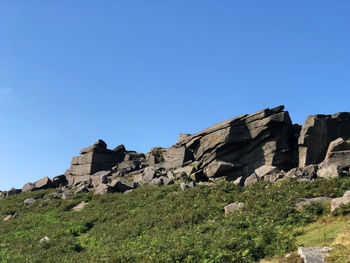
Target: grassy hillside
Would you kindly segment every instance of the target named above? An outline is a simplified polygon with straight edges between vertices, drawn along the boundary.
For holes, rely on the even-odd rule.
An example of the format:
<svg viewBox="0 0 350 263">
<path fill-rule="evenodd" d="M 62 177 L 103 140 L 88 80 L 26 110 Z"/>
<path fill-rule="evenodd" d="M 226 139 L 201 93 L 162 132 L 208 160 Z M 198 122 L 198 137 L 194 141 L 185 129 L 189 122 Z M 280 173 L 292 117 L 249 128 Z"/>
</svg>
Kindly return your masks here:
<svg viewBox="0 0 350 263">
<path fill-rule="evenodd" d="M 143 186 L 128 194 L 108 194 L 101 196 L 86 194 L 75 195 L 65 200 L 52 199 L 53 190 L 41 191 L 17 195 L 0 200 L 0 215 L 13 214 L 20 209 L 21 213 L 17 218 L 6 221 L 0 220 L 0 262 L 250 262 L 285 254 L 296 250 L 298 245 L 303 244 L 307 245 L 326 244 L 334 245 L 336 249 L 331 258 L 332 262 L 347 262 L 340 259 L 348 241 L 340 241 L 349 235 L 348 229 L 337 225 L 345 220 L 349 224 L 350 218 L 342 215 L 330 215 L 329 204 L 311 204 L 301 211 L 294 209 L 296 199 L 320 196 L 339 197 L 350 188 L 350 179 L 344 179 L 320 180 L 313 182 L 286 182 L 272 184 L 260 183 L 253 186 L 244 188 L 227 183 L 216 186 L 201 186 L 181 191 L 178 185 L 157 187 Z M 244 202 L 247 206 L 241 211 L 237 211 L 225 216 L 223 207 L 232 202 Z M 23 204 L 23 200 L 41 194 L 46 195 L 28 207 Z M 70 208 L 85 200 L 88 204 L 81 212 L 75 212 Z M 50 238 L 49 242 L 40 243 L 39 240 L 46 236 Z"/>
</svg>

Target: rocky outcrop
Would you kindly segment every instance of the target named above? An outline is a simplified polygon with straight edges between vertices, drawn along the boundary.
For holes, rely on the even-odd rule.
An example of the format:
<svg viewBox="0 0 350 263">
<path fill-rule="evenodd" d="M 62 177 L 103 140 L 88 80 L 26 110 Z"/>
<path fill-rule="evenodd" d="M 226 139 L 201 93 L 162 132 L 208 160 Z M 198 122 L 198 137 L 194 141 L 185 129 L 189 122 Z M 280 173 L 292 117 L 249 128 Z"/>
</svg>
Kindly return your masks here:
<svg viewBox="0 0 350 263">
<path fill-rule="evenodd" d="M 299 146 L 299 166 L 303 167 L 310 164 L 317 164 L 321 162 L 325 159 L 328 148 L 330 143 L 334 140 L 338 138 L 342 138 L 346 140 L 350 138 L 350 113 L 343 112 L 332 115 L 316 115 L 308 116 L 305 123 L 302 127 L 300 134 L 298 142 Z"/>
<path fill-rule="evenodd" d="M 71 166 L 69 170 L 67 170 L 65 174 L 67 177 L 72 176 L 78 176 L 91 175 L 97 172 L 110 169 L 123 160 L 125 156 L 125 152 L 124 152 L 122 147 L 117 147 L 115 151 L 107 149 L 107 146 L 105 142 L 99 139 L 94 145 L 85 148 L 80 151 L 81 156 L 75 157 L 72 158 Z"/>
<path fill-rule="evenodd" d="M 208 182 L 213 184 L 224 181 L 233 181 L 236 185 L 248 186 L 260 181 L 276 182 L 283 179 L 312 180 L 318 177 L 329 178 L 342 176 L 350 173 L 350 113 L 340 113 L 332 115 L 317 115 L 309 116 L 303 126 L 293 124 L 287 111 L 284 111 L 284 106 L 279 106 L 271 109 L 264 109 L 253 114 L 246 114 L 217 124 L 193 135 L 183 133 L 179 135 L 178 142 L 169 148 L 155 147 L 145 154 L 127 150 L 124 145 L 120 145 L 112 150 L 108 149 L 105 141 L 99 140 L 92 145 L 81 150 L 79 156 L 72 158 L 71 166 L 64 175 L 55 176 L 52 180 L 45 177 L 34 183 L 28 183 L 21 188 L 24 193 L 40 189 L 55 188 L 62 189 L 66 187 L 70 190 L 70 194 L 91 191 L 97 194 L 113 192 L 129 192 L 139 185 L 147 184 L 155 186 L 177 183 L 184 189 L 194 186 L 198 183 Z M 2 195 L 9 195 L 22 192 L 17 189 L 13 189 Z"/>
<path fill-rule="evenodd" d="M 295 129 L 287 112 L 283 111 L 284 107 L 280 106 L 272 109 L 265 109 L 251 115 L 245 115 L 222 122 L 194 135 L 186 136 L 179 144 L 179 146 L 185 147 L 192 153 L 194 161 L 198 161 L 206 176 L 210 178 L 224 176 L 229 180 L 234 180 L 241 176 L 246 177 L 250 176 L 256 169 L 264 165 L 269 165 L 274 166 L 282 170 L 289 170 L 297 165 L 297 151 L 295 147 Z"/>
</svg>

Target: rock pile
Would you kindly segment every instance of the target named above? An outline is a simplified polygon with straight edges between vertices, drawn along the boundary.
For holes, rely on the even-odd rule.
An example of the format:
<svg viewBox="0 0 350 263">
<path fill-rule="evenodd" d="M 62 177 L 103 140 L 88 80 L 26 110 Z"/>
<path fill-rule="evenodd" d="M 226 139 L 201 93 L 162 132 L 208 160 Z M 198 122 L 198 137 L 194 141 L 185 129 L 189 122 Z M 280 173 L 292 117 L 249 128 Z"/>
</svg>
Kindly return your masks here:
<svg viewBox="0 0 350 263">
<path fill-rule="evenodd" d="M 88 147 L 81 150 L 79 156 L 72 158 L 71 167 L 62 175 L 57 176 L 52 179 L 45 177 L 36 182 L 24 185 L 22 189 L 13 189 L 0 195 L 7 196 L 21 192 L 26 192 L 49 188 L 60 188 L 59 194 L 63 199 L 71 194 L 92 191 L 99 195 L 111 192 L 119 192 L 126 193 L 131 191 L 138 185 L 166 185 L 177 183 L 184 189 L 200 184 L 210 184 L 222 181 L 232 181 L 236 184 L 248 186 L 262 180 L 273 182 L 286 179 L 294 178 L 298 180 L 312 180 L 318 177 L 331 177 L 349 174 L 350 162 L 350 113 L 340 113 L 332 115 L 317 115 L 309 116 L 303 126 L 292 123 L 288 112 L 284 110 L 284 106 L 279 106 L 271 109 L 265 109 L 250 115 L 246 114 L 217 124 L 205 130 L 195 134 L 180 134 L 177 143 L 168 148 L 155 147 L 145 154 L 132 151 L 127 151 L 123 144 L 111 150 L 107 148 L 107 144 L 101 140 Z"/>
</svg>

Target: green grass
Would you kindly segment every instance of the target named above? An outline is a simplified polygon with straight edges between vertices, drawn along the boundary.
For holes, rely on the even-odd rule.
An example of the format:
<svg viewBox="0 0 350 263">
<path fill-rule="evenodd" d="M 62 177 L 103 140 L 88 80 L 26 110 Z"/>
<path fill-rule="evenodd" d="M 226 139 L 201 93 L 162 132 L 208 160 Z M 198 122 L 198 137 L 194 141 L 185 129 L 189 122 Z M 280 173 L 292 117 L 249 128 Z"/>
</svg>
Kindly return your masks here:
<svg viewBox="0 0 350 263">
<path fill-rule="evenodd" d="M 330 216 L 323 217 L 314 223 L 300 228 L 301 235 L 297 239 L 297 244 L 301 246 L 330 246 L 335 249 L 329 254 L 331 255 L 327 258 L 327 262 L 332 262 L 343 263 L 350 262 L 350 215 L 340 216 L 336 217 Z"/>
<path fill-rule="evenodd" d="M 300 242 L 300 236 L 307 232 L 301 227 L 326 216 L 337 219 L 330 214 L 328 205 L 317 204 L 308 206 L 300 212 L 295 209 L 295 199 L 319 196 L 339 197 L 350 188 L 350 179 L 319 180 L 312 182 L 286 182 L 272 184 L 261 183 L 245 188 L 226 183 L 215 186 L 201 186 L 181 191 L 178 185 L 157 187 L 143 186 L 128 194 L 108 194 L 101 196 L 95 196 L 91 194 L 79 194 L 64 200 L 54 199 L 45 206 L 40 206 L 42 201 L 49 198 L 52 190 L 21 194 L 0 200 L 0 215 L 11 214 L 21 209 L 21 214 L 18 218 L 5 222 L 0 220 L 0 262 L 216 262 L 253 262 L 263 258 L 282 255 L 295 250 Z M 223 207 L 232 202 L 244 202 L 246 207 L 225 217 Z M 23 204 L 24 199 L 43 193 L 46 196 L 27 208 Z M 88 205 L 80 212 L 75 212 L 70 209 L 82 201 L 87 201 Z M 48 243 L 38 242 L 46 235 L 52 240 Z"/>
</svg>

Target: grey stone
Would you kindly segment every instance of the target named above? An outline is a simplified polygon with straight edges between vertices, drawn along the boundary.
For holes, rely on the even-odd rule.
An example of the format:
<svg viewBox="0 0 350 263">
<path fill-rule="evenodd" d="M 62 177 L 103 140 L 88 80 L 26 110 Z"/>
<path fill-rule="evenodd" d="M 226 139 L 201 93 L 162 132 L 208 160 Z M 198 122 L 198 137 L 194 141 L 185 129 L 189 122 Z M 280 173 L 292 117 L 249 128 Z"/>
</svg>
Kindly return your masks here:
<svg viewBox="0 0 350 263">
<path fill-rule="evenodd" d="M 294 168 L 287 172 L 285 175 L 286 178 L 291 178 L 304 179 L 311 180 L 317 177 L 317 173 L 318 167 L 319 166 L 311 164 L 304 167 L 300 167 Z"/>
<path fill-rule="evenodd" d="M 122 180 L 118 178 L 119 179 L 112 180 L 112 182 L 108 185 L 111 187 L 117 192 L 119 192 L 124 193 L 124 192 L 135 188 L 135 186 L 134 182 L 130 182 L 128 181 Z"/>
<path fill-rule="evenodd" d="M 149 158 L 148 163 L 150 166 L 154 166 L 157 162 L 156 161 L 156 157 L 154 155 L 150 155 Z"/>
<path fill-rule="evenodd" d="M 88 188 L 84 185 L 80 185 L 75 191 L 74 194 L 85 193 L 89 192 L 88 191 Z"/>
<path fill-rule="evenodd" d="M 308 116 L 305 123 L 302 127 L 298 141 L 299 147 L 299 167 L 303 167 L 309 164 L 318 164 L 324 160 L 330 143 L 338 138 L 349 139 L 350 137 L 350 113 L 338 113 L 333 115 L 318 115 Z"/>
<path fill-rule="evenodd" d="M 339 165 L 344 169 L 348 169 L 350 166 L 350 144 L 346 142 L 343 138 L 338 138 L 330 143 L 327 152 L 325 159 L 325 161 L 328 165 L 333 164 Z"/>
<path fill-rule="evenodd" d="M 115 153 L 125 154 L 126 153 L 126 149 L 124 145 L 122 144 L 120 145 L 116 147 L 115 147 L 113 151 L 117 152 Z"/>
<path fill-rule="evenodd" d="M 118 171 L 122 172 L 123 174 L 130 173 L 134 171 L 140 170 L 142 167 L 142 162 L 139 160 L 125 160 L 120 163 L 119 163 L 118 167 Z"/>
<path fill-rule="evenodd" d="M 97 195 L 102 195 L 107 193 L 111 193 L 115 192 L 114 188 L 111 187 L 111 186 L 103 184 L 101 184 L 95 188 L 94 189 L 94 194 Z"/>
<path fill-rule="evenodd" d="M 167 173 L 167 177 L 170 179 L 175 179 L 174 173 L 172 171 L 168 171 Z"/>
<path fill-rule="evenodd" d="M 57 188 L 63 186 L 65 186 L 68 182 L 65 175 L 63 174 L 61 175 L 55 176 L 52 180 L 52 187 Z"/>
<path fill-rule="evenodd" d="M 326 197 L 317 197 L 313 198 L 303 198 L 297 199 L 297 203 L 296 204 L 297 209 L 301 209 L 302 208 L 306 205 L 308 205 L 312 203 L 321 203 L 323 202 L 332 200 L 332 198 Z"/>
<path fill-rule="evenodd" d="M 244 182 L 244 186 L 247 186 L 252 185 L 258 182 L 258 179 L 255 173 L 252 174 L 248 177 L 246 178 Z"/>
<path fill-rule="evenodd" d="M 52 187 L 53 185 L 51 180 L 46 176 L 42 178 L 34 183 L 35 187 L 38 189 L 47 189 Z"/>
<path fill-rule="evenodd" d="M 184 133 L 180 133 L 178 136 L 178 143 L 180 144 L 190 136 L 192 135 L 190 134 Z"/>
<path fill-rule="evenodd" d="M 258 179 L 259 180 L 263 180 L 267 181 L 274 182 L 283 177 L 283 172 L 282 172 L 276 167 L 268 165 L 264 165 L 255 170 L 255 173 Z"/>
<path fill-rule="evenodd" d="M 183 167 L 186 162 L 192 160 L 192 155 L 190 151 L 185 147 L 179 147 L 175 145 L 169 148 L 161 149 L 162 153 L 163 163 L 162 161 L 162 166 L 167 170 L 176 168 Z"/>
<path fill-rule="evenodd" d="M 146 167 L 143 174 L 143 181 L 148 182 L 150 182 L 156 175 L 156 168 L 153 166 L 149 167 Z"/>
<path fill-rule="evenodd" d="M 162 178 L 153 178 L 149 183 L 149 185 L 154 186 L 158 186 L 163 184 L 163 182 Z"/>
<path fill-rule="evenodd" d="M 350 190 L 346 192 L 345 192 L 343 196 L 344 197 L 335 198 L 332 200 L 331 205 L 331 212 L 333 212 L 338 209 L 343 205 L 349 204 L 350 202 Z"/>
<path fill-rule="evenodd" d="M 183 177 L 190 177 L 191 174 L 195 172 L 196 172 L 196 170 L 194 166 L 190 165 L 186 166 L 182 168 L 179 168 L 175 170 L 172 171 L 176 178 Z"/>
<path fill-rule="evenodd" d="M 19 194 L 23 191 L 20 189 L 11 188 L 7 193 L 7 196 L 11 196 L 14 195 Z"/>
<path fill-rule="evenodd" d="M 25 199 L 24 201 L 24 205 L 28 206 L 36 202 L 36 199 L 32 198 L 28 198 L 30 199 Z"/>
<path fill-rule="evenodd" d="M 78 212 L 84 209 L 84 208 L 89 204 L 84 201 L 82 201 L 82 202 L 72 208 L 72 210 Z"/>
<path fill-rule="evenodd" d="M 332 164 L 328 165 L 327 163 L 322 163 L 324 164 L 321 164 L 317 172 L 317 177 L 325 178 L 327 179 L 332 178 L 336 178 L 341 176 L 342 174 L 342 166 L 336 164 Z"/>
<path fill-rule="evenodd" d="M 48 237 L 46 236 L 42 238 L 39 240 L 39 243 L 48 243 L 52 240 Z"/>
<path fill-rule="evenodd" d="M 324 263 L 327 256 L 329 256 L 329 252 L 334 249 L 333 248 L 327 247 L 299 247 L 298 249 L 298 253 L 300 256 L 300 257 L 304 259 L 304 263 Z"/>
<path fill-rule="evenodd" d="M 5 222 L 10 220 L 14 217 L 11 215 L 5 215 L 3 219 L 4 222 L 5 220 Z"/>
<path fill-rule="evenodd" d="M 108 178 L 112 173 L 112 171 L 101 171 L 96 173 L 91 176 L 91 181 L 92 185 L 94 188 L 101 184 L 107 184 L 108 182 Z"/>
<path fill-rule="evenodd" d="M 65 175 L 81 176 L 94 174 L 99 171 L 110 170 L 124 159 L 125 155 L 125 151 L 121 150 L 117 150 L 115 151 L 107 149 L 106 145 L 103 141 L 99 141 L 93 145 L 86 148 L 80 151 L 81 156 L 75 157 L 72 158 L 71 166 L 69 170 L 67 170 Z"/>
<path fill-rule="evenodd" d="M 227 214 L 233 211 L 238 211 L 244 208 L 245 204 L 241 202 L 237 203 L 233 203 L 229 204 L 224 207 L 225 214 Z"/>
<path fill-rule="evenodd" d="M 145 155 L 146 154 L 141 153 L 131 152 L 127 152 L 125 156 L 124 161 L 140 160 L 144 160 L 146 158 Z"/>
<path fill-rule="evenodd" d="M 40 207 L 43 207 L 48 205 L 51 201 L 51 199 L 45 199 L 47 200 L 43 200 L 40 205 Z"/>
<path fill-rule="evenodd" d="M 188 187 L 189 188 L 188 184 L 187 186 L 186 183 L 182 182 L 180 185 L 181 190 L 185 191 Z"/>
<path fill-rule="evenodd" d="M 235 180 L 234 181 L 233 183 L 236 185 L 240 185 L 240 186 L 244 185 L 244 179 L 241 175 L 241 177 L 239 177 Z"/>
<path fill-rule="evenodd" d="M 170 185 L 174 184 L 174 180 L 172 178 L 166 177 L 163 179 L 163 184 L 166 185 Z"/>
<path fill-rule="evenodd" d="M 25 193 L 30 192 L 36 190 L 36 188 L 34 184 L 32 183 L 29 183 L 25 184 L 22 188 L 22 192 Z"/>
<path fill-rule="evenodd" d="M 193 160 L 198 161 L 200 165 L 199 169 L 202 169 L 207 177 L 226 177 L 228 181 L 233 181 L 239 177 L 246 178 L 252 174 L 254 170 L 264 165 L 274 166 L 281 170 L 289 170 L 297 165 L 297 144 L 295 136 L 295 128 L 290 119 L 288 112 L 283 111 L 283 106 L 271 109 L 265 109 L 253 114 L 240 116 L 217 124 L 205 130 L 185 138 L 179 145 L 185 147 L 193 154 Z"/>
</svg>

